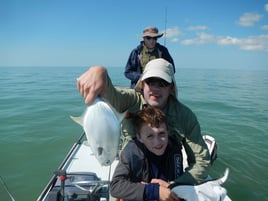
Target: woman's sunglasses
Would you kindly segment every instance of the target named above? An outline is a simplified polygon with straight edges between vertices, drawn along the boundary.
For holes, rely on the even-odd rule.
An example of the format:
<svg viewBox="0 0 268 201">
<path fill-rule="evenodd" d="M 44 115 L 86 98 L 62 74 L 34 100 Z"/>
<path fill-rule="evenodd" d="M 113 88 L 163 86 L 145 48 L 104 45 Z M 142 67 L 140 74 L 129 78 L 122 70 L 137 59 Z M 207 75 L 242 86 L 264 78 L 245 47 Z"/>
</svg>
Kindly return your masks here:
<svg viewBox="0 0 268 201">
<path fill-rule="evenodd" d="M 171 84 L 166 81 L 162 79 L 158 78 L 149 78 L 144 80 L 146 84 L 150 86 L 150 87 L 153 86 L 161 87 L 162 88 L 170 86 L 170 85 Z"/>
</svg>

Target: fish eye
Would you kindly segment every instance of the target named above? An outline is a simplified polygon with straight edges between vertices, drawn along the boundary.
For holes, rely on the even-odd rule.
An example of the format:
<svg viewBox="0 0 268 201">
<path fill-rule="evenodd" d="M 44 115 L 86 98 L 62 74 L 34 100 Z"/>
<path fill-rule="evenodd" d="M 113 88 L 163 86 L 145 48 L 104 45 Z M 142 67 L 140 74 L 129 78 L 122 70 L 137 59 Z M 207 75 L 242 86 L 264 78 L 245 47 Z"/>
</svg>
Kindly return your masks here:
<svg viewBox="0 0 268 201">
<path fill-rule="evenodd" d="M 109 160 L 108 159 L 105 163 L 105 165 L 110 165 L 111 161 Z"/>
</svg>

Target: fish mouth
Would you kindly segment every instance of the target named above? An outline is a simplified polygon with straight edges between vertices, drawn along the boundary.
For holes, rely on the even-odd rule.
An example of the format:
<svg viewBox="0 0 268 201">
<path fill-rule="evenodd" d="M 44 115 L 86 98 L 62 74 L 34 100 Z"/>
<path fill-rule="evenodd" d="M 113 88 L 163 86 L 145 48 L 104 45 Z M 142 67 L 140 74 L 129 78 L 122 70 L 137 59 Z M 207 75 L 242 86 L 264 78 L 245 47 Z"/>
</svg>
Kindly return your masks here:
<svg viewBox="0 0 268 201">
<path fill-rule="evenodd" d="M 99 147 L 98 146 L 97 151 L 98 156 L 102 156 L 104 153 L 104 148 L 103 147 Z M 107 166 L 111 164 L 111 160 L 108 159 L 108 160 L 102 162 L 102 165 Z"/>
<path fill-rule="evenodd" d="M 102 148 L 104 147 L 99 147 L 98 146 L 97 151 L 98 156 L 102 155 L 104 149 Z"/>
</svg>

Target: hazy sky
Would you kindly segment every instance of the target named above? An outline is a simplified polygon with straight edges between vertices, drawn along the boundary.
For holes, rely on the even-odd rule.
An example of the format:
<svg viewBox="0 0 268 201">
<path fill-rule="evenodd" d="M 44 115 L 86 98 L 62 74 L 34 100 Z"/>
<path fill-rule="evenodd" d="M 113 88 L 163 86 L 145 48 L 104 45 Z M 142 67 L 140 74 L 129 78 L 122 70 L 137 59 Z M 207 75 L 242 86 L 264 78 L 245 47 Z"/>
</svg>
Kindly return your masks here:
<svg viewBox="0 0 268 201">
<path fill-rule="evenodd" d="M 268 69 L 268 0 L 163 0 L 49 0 L 0 0 L 0 66 L 82 66 L 99 65 L 124 67 L 131 50 L 137 46 L 141 40 L 140 36 L 145 27 L 151 25 L 157 26 L 161 32 L 166 32 L 166 37 L 162 37 L 158 42 L 166 45 L 175 61 L 176 68 L 235 68 Z"/>
</svg>

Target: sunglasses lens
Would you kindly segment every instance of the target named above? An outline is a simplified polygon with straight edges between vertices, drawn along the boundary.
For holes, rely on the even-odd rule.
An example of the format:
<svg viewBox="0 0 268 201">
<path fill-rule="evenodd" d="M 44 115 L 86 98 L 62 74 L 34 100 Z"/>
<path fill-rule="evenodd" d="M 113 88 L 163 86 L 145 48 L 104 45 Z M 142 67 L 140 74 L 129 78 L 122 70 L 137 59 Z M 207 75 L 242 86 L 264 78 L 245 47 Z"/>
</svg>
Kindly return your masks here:
<svg viewBox="0 0 268 201">
<path fill-rule="evenodd" d="M 157 40 L 157 38 L 156 37 L 152 37 L 146 36 L 148 37 L 144 37 L 148 40 L 152 40 L 150 39 Z"/>
<path fill-rule="evenodd" d="M 149 78 L 145 80 L 145 83 L 149 85 L 150 86 L 167 87 L 171 84 L 162 79 L 154 78 Z"/>
</svg>

